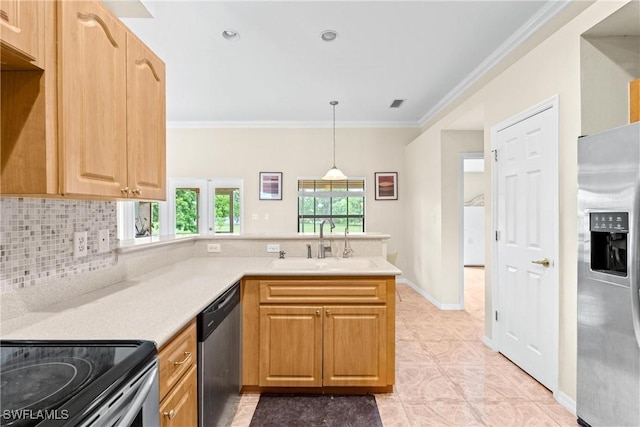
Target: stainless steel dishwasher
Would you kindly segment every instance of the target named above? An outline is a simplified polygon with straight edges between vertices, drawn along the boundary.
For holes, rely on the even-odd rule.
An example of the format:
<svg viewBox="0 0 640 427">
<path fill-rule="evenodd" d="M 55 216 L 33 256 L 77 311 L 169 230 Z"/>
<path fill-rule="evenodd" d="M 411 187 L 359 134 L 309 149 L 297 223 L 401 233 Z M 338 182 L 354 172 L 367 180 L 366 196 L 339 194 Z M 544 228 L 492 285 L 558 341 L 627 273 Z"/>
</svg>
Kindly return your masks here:
<svg viewBox="0 0 640 427">
<path fill-rule="evenodd" d="M 230 425 L 236 412 L 239 400 L 241 365 L 241 346 L 240 283 L 237 282 L 203 311 L 198 316 L 198 389 L 199 427 L 213 427 Z"/>
</svg>

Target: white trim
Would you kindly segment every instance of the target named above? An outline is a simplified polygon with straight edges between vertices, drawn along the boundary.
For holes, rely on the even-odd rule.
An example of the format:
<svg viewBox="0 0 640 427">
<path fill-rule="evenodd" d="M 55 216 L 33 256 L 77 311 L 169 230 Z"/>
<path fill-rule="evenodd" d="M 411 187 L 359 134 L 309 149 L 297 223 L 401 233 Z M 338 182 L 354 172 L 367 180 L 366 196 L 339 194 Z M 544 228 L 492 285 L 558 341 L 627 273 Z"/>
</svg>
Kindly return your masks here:
<svg viewBox="0 0 640 427">
<path fill-rule="evenodd" d="M 576 407 L 576 401 L 569 396 L 565 393 L 561 391 L 558 391 L 553 394 L 556 401 L 575 416 L 577 412 Z"/>
<path fill-rule="evenodd" d="M 444 311 L 455 310 L 461 310 L 460 305 L 458 304 L 444 304 L 439 301 L 423 289 L 415 284 L 409 280 L 405 278 L 400 278 L 395 282 L 406 284 L 423 297 L 439 309 Z"/>
<path fill-rule="evenodd" d="M 534 15 L 515 33 L 503 43 L 477 67 L 418 120 L 419 125 L 423 126 L 438 113 L 460 96 L 475 83 L 479 80 L 504 59 L 508 55 L 538 31 L 567 6 L 572 2 L 568 1 L 549 1 L 544 4 L 538 12 Z"/>
<path fill-rule="evenodd" d="M 168 129 L 218 128 L 330 128 L 333 126 L 332 122 L 318 121 L 217 121 L 187 121 L 183 122 L 175 121 L 168 121 L 166 124 Z M 336 123 L 337 128 L 420 128 L 420 124 L 416 121 L 350 121 Z"/>
<path fill-rule="evenodd" d="M 493 351 L 496 352 L 498 351 L 493 340 L 485 335 L 484 335 L 482 339 L 483 344 Z"/>
<path fill-rule="evenodd" d="M 558 391 L 559 383 L 559 334 L 560 328 L 559 309 L 560 292 L 559 294 L 560 280 L 559 268 L 560 264 L 559 223 L 560 219 L 559 204 L 558 158 L 559 152 L 559 95 L 554 96 L 491 127 L 491 152 L 496 149 L 498 132 L 549 109 L 553 109 L 553 125 L 552 133 L 555 138 L 555 149 L 551 152 L 552 157 L 550 167 L 552 175 L 553 187 L 553 229 L 555 258 L 554 263 L 556 267 L 553 271 L 556 289 L 552 312 L 554 327 L 553 345 L 555 357 L 552 375 L 554 382 L 550 387 L 554 394 Z M 500 335 L 497 331 L 499 327 L 493 314 L 499 307 L 499 301 L 498 246 L 497 242 L 492 235 L 497 229 L 498 221 L 498 184 L 497 180 L 498 174 L 498 166 L 496 162 L 492 162 L 492 206 L 492 229 L 490 234 L 492 242 L 492 297 L 491 317 L 492 321 L 492 334 L 497 352 L 501 349 Z"/>
</svg>

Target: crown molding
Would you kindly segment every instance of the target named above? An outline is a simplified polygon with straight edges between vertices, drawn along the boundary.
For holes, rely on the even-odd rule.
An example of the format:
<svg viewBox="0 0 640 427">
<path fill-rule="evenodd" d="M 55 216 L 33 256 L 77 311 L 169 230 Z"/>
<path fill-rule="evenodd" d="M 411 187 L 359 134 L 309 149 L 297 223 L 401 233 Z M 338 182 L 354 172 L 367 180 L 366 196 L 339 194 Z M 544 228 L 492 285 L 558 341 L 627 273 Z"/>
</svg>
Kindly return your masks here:
<svg viewBox="0 0 640 427">
<path fill-rule="evenodd" d="M 318 121 L 309 122 L 297 121 L 286 122 L 268 121 L 189 121 L 181 122 L 175 121 L 167 121 L 167 129 L 186 129 L 209 128 L 332 128 L 334 122 Z M 381 121 L 377 122 L 371 121 L 353 121 L 349 122 L 336 122 L 336 127 L 343 128 L 419 128 L 420 124 L 415 121 Z"/>
<path fill-rule="evenodd" d="M 510 37 L 504 42 L 499 47 L 447 94 L 418 120 L 418 125 L 423 126 L 437 114 L 460 96 L 475 83 L 479 80 L 517 48 L 538 31 L 572 2 L 563 0 L 561 1 L 549 1 L 533 16 Z"/>
</svg>

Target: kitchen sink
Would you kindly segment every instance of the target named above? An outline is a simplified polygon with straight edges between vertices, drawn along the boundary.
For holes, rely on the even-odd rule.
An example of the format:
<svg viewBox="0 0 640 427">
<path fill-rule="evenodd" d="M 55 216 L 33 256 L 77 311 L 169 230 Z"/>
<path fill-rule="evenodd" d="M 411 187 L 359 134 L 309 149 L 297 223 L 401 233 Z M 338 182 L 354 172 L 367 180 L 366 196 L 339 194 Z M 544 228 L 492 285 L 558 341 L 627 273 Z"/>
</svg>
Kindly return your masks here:
<svg viewBox="0 0 640 427">
<path fill-rule="evenodd" d="M 277 270 L 301 270 L 305 271 L 326 270 L 337 271 L 342 270 L 346 271 L 355 270 L 365 270 L 380 267 L 373 260 L 366 258 L 327 258 L 323 259 L 291 258 L 285 259 L 277 259 L 270 262 L 266 268 Z"/>
</svg>

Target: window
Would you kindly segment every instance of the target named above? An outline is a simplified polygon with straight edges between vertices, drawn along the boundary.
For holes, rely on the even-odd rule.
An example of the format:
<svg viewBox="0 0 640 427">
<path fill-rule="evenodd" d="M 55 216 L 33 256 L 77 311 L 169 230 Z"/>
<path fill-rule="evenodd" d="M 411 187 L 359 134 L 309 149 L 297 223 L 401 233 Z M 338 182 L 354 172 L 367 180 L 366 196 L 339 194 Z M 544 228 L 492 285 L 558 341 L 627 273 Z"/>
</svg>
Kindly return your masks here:
<svg viewBox="0 0 640 427">
<path fill-rule="evenodd" d="M 352 232 L 364 232 L 365 216 L 364 210 L 365 204 L 365 198 L 364 179 L 353 179 L 337 181 L 330 181 L 311 179 L 298 179 L 298 232 L 314 233 L 319 231 L 319 225 L 322 220 L 329 218 L 333 220 L 336 226 L 333 232 L 342 232 L 347 228 Z"/>
<path fill-rule="evenodd" d="M 126 201 L 118 203 L 118 239 L 125 240 L 142 237 L 163 235 L 208 234 L 216 233 L 237 234 L 241 232 L 242 178 L 175 178 L 169 180 L 167 202 Z"/>
<path fill-rule="evenodd" d="M 215 188 L 215 199 L 214 203 L 215 207 L 215 233 L 233 233 L 237 230 L 239 230 L 240 222 L 240 192 L 239 188 Z"/>
</svg>

